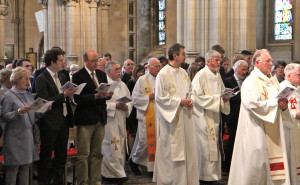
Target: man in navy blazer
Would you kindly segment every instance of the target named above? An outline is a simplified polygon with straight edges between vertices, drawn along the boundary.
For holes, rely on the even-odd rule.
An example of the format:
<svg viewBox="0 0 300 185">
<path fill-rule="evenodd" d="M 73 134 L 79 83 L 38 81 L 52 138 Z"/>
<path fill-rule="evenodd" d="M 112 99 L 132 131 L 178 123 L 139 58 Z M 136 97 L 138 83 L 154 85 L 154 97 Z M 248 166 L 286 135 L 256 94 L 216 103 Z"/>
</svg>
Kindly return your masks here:
<svg viewBox="0 0 300 185">
<path fill-rule="evenodd" d="M 228 140 L 227 149 L 225 155 L 225 164 L 223 168 L 223 170 L 229 172 L 231 161 L 234 144 L 237 126 L 239 117 L 239 113 L 241 101 L 241 96 L 239 92 L 237 95 L 231 98 L 230 99 L 230 114 L 226 116 L 226 120 L 228 131 L 229 136 Z M 235 69 L 234 73 L 235 74 L 225 79 L 224 84 L 226 88 L 236 88 L 235 92 L 236 91 L 240 90 L 242 86 L 242 84 L 247 75 L 247 72 L 248 66 L 247 62 L 243 60 L 238 60 L 235 64 L 233 68 Z"/>
<path fill-rule="evenodd" d="M 107 83 L 106 73 L 97 69 L 98 65 L 98 53 L 94 50 L 86 50 L 83 55 L 85 66 L 73 75 L 72 82 L 78 85 L 86 83 L 80 95 L 74 95 L 74 99 L 77 104 L 74 115 L 75 119 L 75 123 L 77 130 L 77 146 L 78 150 L 77 157 L 77 180 L 78 184 L 90 184 L 88 185 L 100 184 L 99 179 L 101 175 L 101 167 L 102 157 L 101 148 L 104 135 L 104 126 L 107 121 L 106 100 L 113 95 L 110 93 L 100 93 L 95 90 L 101 83 Z"/>
<path fill-rule="evenodd" d="M 67 76 L 57 72 L 61 71 L 64 64 L 64 51 L 57 48 L 46 51 L 44 58 L 46 69 L 36 78 L 36 86 L 37 97 L 45 99 L 49 101 L 53 101 L 52 108 L 44 117 L 39 120 L 39 125 L 41 134 L 41 144 L 39 168 L 39 185 L 49 184 L 49 182 L 53 177 L 53 184 L 59 185 L 63 184 L 64 168 L 66 163 L 67 153 L 67 147 L 69 126 L 71 126 L 73 117 L 72 111 L 70 105 L 69 98 L 71 98 L 76 91 L 68 89 L 63 91 L 59 88 L 67 82 Z M 52 170 L 48 169 L 51 159 L 51 155 L 54 150 L 55 157 L 52 164 Z M 51 171 L 52 177 L 50 178 L 49 174 Z"/>
</svg>

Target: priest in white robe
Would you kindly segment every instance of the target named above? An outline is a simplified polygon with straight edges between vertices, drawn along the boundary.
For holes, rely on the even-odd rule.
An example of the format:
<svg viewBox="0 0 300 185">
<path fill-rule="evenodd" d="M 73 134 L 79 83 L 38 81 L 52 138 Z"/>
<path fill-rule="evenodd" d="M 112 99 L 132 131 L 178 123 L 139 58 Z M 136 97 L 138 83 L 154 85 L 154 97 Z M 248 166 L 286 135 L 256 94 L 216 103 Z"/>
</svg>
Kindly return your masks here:
<svg viewBox="0 0 300 185">
<path fill-rule="evenodd" d="M 292 116 L 292 122 L 284 121 L 284 131 L 286 144 L 286 148 L 289 165 L 290 169 L 291 177 L 291 184 L 296 185 L 300 185 L 300 147 L 299 145 L 300 139 L 300 96 L 299 92 L 296 92 L 288 98 L 289 102 L 288 107 Z M 286 66 L 284 71 L 285 75 L 285 80 L 279 84 L 281 91 L 287 87 L 294 88 L 298 88 L 300 84 L 300 65 L 295 63 L 291 63 Z"/>
<path fill-rule="evenodd" d="M 194 117 L 197 133 L 198 162 L 200 182 L 204 183 L 223 184 L 221 170 L 221 152 L 223 152 L 222 144 L 220 147 L 220 142 L 222 138 L 221 131 L 221 112 L 227 115 L 230 113 L 230 108 L 229 99 L 221 95 L 225 91 L 225 87 L 218 71 L 219 71 L 221 60 L 221 55 L 218 51 L 211 50 L 206 55 L 205 59 L 207 64 L 204 69 L 198 72 L 194 78 L 192 83 L 193 89 L 193 96 L 195 100 L 194 107 L 196 114 Z"/>
<path fill-rule="evenodd" d="M 155 83 L 156 77 L 161 68 L 161 65 L 159 60 L 155 58 L 150 58 L 148 62 L 148 70 L 149 72 L 139 78 L 134 87 L 132 95 L 133 103 L 137 110 L 138 128 L 136 135 L 134 144 L 132 149 L 130 158 L 129 163 L 133 172 L 137 175 L 141 174 L 137 165 L 141 165 L 147 167 L 148 172 L 153 172 L 154 166 L 156 146 L 155 118 L 154 101 L 155 94 L 154 93 Z"/>
<path fill-rule="evenodd" d="M 188 74 L 180 66 L 186 57 L 184 46 L 180 44 L 176 43 L 170 47 L 168 52 L 169 60 L 169 65 L 166 65 L 159 73 L 156 78 L 155 91 L 156 125 L 157 142 L 153 180 L 159 185 L 199 185 L 198 166 L 198 158 L 196 148 L 196 137 L 195 126 L 192 117 L 192 113 L 193 102 L 190 96 L 191 90 L 191 83 Z"/>
<path fill-rule="evenodd" d="M 105 134 L 104 139 L 102 143 L 102 150 L 103 158 L 101 171 L 102 175 L 106 178 L 117 178 L 121 182 L 127 180 L 124 167 L 125 163 L 126 149 L 126 119 L 130 114 L 132 107 L 131 102 L 126 103 L 122 102 L 118 102 L 117 100 L 123 97 L 130 97 L 130 93 L 126 85 L 120 80 L 121 68 L 119 64 L 115 62 L 108 62 L 105 66 L 107 75 L 108 83 L 118 83 L 117 87 L 114 89 L 114 93 L 111 99 L 107 101 L 107 123 L 105 126 Z"/>
<path fill-rule="evenodd" d="M 288 108 L 288 100 L 285 98 L 276 98 L 279 91 L 279 84 L 271 78 L 272 59 L 269 53 L 265 48 L 254 53 L 253 60 L 255 67 L 248 78 L 244 82 L 241 91 L 241 104 L 240 113 L 234 148 L 228 184 L 233 185 L 291 185 L 290 175 L 284 135 L 283 128 L 283 117 L 288 119 L 290 115 Z"/>
</svg>

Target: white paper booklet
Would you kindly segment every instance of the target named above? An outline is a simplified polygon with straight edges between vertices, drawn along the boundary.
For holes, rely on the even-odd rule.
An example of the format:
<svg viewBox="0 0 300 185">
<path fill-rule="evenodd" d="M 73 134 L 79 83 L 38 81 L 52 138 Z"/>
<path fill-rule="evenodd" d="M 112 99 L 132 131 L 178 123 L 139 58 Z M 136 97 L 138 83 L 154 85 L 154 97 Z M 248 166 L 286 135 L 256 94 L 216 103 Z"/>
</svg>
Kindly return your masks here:
<svg viewBox="0 0 300 185">
<path fill-rule="evenodd" d="M 33 110 L 35 112 L 45 113 L 48 109 L 48 107 L 54 102 L 52 101 L 48 101 L 41 98 L 37 98 L 30 106 Z"/>
<path fill-rule="evenodd" d="M 79 95 L 83 89 L 86 84 L 87 83 L 83 83 L 79 85 L 79 86 L 69 81 L 65 83 L 61 88 L 62 91 L 64 91 L 68 89 L 71 89 L 72 90 L 77 88 L 77 92 L 76 90 L 75 94 Z"/>
<path fill-rule="evenodd" d="M 234 91 L 238 89 L 238 86 L 234 87 L 236 88 L 225 88 L 224 91 L 221 96 L 222 96 L 227 99 L 231 99 L 229 98 L 236 96 L 239 92 L 240 94 L 240 90 L 236 91 L 236 92 Z"/>
<path fill-rule="evenodd" d="M 116 99 L 117 102 L 126 104 L 127 103 L 133 101 L 131 99 L 125 96 L 123 97 L 122 97 L 118 99 Z"/>
<path fill-rule="evenodd" d="M 118 86 L 118 83 L 116 82 L 114 82 L 109 84 L 107 83 L 101 83 L 96 90 L 98 92 L 108 92 L 106 93 L 111 92 Z"/>
<path fill-rule="evenodd" d="M 280 91 L 277 95 L 276 98 L 287 98 L 294 94 L 297 90 L 297 88 L 291 87 L 286 87 Z"/>
</svg>

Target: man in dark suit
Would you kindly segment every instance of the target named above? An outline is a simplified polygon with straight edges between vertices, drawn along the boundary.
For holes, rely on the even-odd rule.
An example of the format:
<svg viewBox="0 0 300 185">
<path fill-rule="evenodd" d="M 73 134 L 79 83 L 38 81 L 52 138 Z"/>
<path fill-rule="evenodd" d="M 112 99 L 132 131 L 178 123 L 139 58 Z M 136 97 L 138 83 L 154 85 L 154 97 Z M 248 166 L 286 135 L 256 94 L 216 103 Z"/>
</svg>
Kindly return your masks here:
<svg viewBox="0 0 300 185">
<path fill-rule="evenodd" d="M 131 78 L 132 74 L 132 73 L 134 66 L 134 62 L 132 60 L 128 59 L 124 61 L 123 69 L 122 73 L 123 71 L 123 74 L 121 78 L 122 82 L 123 81 L 126 85 Z"/>
<path fill-rule="evenodd" d="M 82 184 L 93 185 L 100 184 L 99 179 L 101 175 L 101 167 L 102 157 L 101 148 L 104 135 L 104 126 L 107 121 L 106 101 L 113 93 L 100 93 L 94 90 L 102 83 L 107 83 L 107 78 L 105 72 L 97 69 L 98 65 L 98 53 L 94 50 L 86 50 L 83 55 L 85 66 L 73 75 L 72 79 L 73 83 L 79 85 L 82 83 L 86 83 L 80 95 L 74 95 L 74 99 L 77 104 L 74 115 L 75 119 L 75 124 L 77 128 L 77 146 L 78 150 L 77 157 L 77 180 L 78 184 Z"/>
<path fill-rule="evenodd" d="M 226 116 L 225 121 L 226 121 L 228 130 L 229 136 L 225 158 L 225 164 L 223 169 L 225 172 L 229 172 L 230 168 L 231 161 L 234 144 L 237 126 L 239 115 L 239 114 L 241 99 L 240 93 L 237 94 L 237 95 L 231 98 L 230 99 L 230 114 Z M 224 84 L 226 88 L 236 88 L 235 92 L 236 91 L 238 91 L 242 88 L 242 84 L 247 75 L 247 72 L 248 66 L 247 62 L 243 60 L 238 60 L 235 64 L 233 68 L 235 69 L 234 75 L 225 79 Z"/>
<path fill-rule="evenodd" d="M 62 70 L 64 59 L 64 52 L 60 49 L 55 48 L 47 51 L 44 56 L 44 60 L 47 68 L 36 78 L 36 87 L 37 97 L 45 99 L 49 101 L 53 101 L 52 108 L 44 117 L 40 119 L 41 145 L 39 167 L 39 184 L 41 185 L 48 184 L 50 179 L 48 175 L 52 172 L 53 184 L 59 185 L 63 184 L 64 167 L 65 167 L 67 155 L 68 130 L 71 125 L 73 116 L 69 101 L 68 99 L 72 97 L 76 90 L 70 90 L 70 89 L 63 91 L 59 88 L 67 82 L 66 77 L 62 74 L 57 72 Z M 54 151 L 55 157 L 53 161 L 51 172 L 48 168 L 51 160 L 52 151 Z"/>
</svg>

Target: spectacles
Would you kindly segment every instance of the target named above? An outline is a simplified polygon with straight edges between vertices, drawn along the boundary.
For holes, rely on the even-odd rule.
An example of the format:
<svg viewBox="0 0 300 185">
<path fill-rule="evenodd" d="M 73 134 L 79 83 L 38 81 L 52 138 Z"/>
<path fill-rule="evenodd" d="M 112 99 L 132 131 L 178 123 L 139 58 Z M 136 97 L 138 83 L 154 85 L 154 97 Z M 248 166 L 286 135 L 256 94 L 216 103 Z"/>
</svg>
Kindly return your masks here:
<svg viewBox="0 0 300 185">
<path fill-rule="evenodd" d="M 160 69 L 161 67 L 161 65 L 157 65 L 155 66 L 150 66 L 153 67 L 156 69 Z"/>
<path fill-rule="evenodd" d="M 98 59 L 93 60 L 87 59 L 88 61 L 93 63 L 98 62 Z"/>
<path fill-rule="evenodd" d="M 122 69 L 120 68 L 116 68 L 111 70 L 115 71 L 120 71 Z"/>
</svg>

